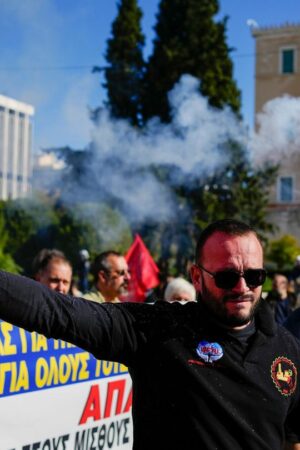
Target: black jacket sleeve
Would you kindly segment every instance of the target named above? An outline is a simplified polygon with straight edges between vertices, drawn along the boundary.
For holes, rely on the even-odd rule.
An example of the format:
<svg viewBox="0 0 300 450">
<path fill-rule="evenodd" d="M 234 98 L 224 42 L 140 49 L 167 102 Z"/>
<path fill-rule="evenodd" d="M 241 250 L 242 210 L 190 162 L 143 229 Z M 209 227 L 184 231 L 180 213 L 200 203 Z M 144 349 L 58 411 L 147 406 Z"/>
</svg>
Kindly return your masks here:
<svg viewBox="0 0 300 450">
<path fill-rule="evenodd" d="M 97 358 L 120 362 L 127 365 L 131 364 L 138 347 L 139 343 L 143 341 L 143 334 L 137 330 L 134 318 L 126 304 L 112 304 L 108 303 L 100 304 L 83 299 L 61 294 L 46 287 L 28 278 L 0 271 L 0 318 L 15 325 L 30 331 L 35 331 L 49 338 L 61 339 L 72 343 L 91 353 Z M 135 305 L 135 307 L 147 305 Z"/>
</svg>

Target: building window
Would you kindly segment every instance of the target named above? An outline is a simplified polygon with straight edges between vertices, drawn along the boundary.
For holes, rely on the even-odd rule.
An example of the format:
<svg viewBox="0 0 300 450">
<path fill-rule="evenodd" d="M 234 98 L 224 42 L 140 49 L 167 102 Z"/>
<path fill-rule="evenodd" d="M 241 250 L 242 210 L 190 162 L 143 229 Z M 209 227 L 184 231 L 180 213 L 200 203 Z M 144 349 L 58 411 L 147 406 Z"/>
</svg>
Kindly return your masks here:
<svg viewBox="0 0 300 450">
<path fill-rule="evenodd" d="M 282 202 L 292 202 L 293 200 L 293 178 L 291 177 L 280 177 L 279 182 L 279 201 Z"/>
<path fill-rule="evenodd" d="M 281 50 L 281 73 L 284 74 L 290 74 L 295 72 L 295 49 L 293 48 L 286 48 Z"/>
</svg>

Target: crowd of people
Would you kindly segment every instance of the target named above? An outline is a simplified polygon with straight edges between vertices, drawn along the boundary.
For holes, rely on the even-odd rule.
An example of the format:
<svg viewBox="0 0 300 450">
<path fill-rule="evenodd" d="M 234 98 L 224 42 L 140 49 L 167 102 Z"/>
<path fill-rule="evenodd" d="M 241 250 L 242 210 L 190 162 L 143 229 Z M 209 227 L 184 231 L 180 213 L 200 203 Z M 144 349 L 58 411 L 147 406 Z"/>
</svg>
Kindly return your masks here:
<svg viewBox="0 0 300 450">
<path fill-rule="evenodd" d="M 125 301 L 131 276 L 125 257 L 117 251 L 109 250 L 98 254 L 91 264 L 88 250 L 80 250 L 80 256 L 81 263 L 77 270 L 78 277 L 75 281 L 73 266 L 63 252 L 57 249 L 42 249 L 35 257 L 32 264 L 33 278 L 51 289 L 64 294 L 70 294 L 76 297 L 81 297 L 91 301 L 101 303 L 105 302 L 118 303 Z M 297 257 L 294 267 L 289 276 L 276 272 L 272 277 L 272 289 L 268 292 L 263 292 L 262 296 L 271 309 L 276 323 L 283 325 L 294 311 L 300 307 L 300 257 Z M 182 303 L 189 301 L 197 302 L 197 291 L 191 282 L 182 276 L 174 277 L 169 275 L 158 289 L 151 292 L 151 294 L 145 301 L 149 304 L 159 300 L 170 302 L 178 301 Z M 300 338 L 300 330 L 296 334 Z"/>
<path fill-rule="evenodd" d="M 107 302 L 114 303 L 120 303 L 122 298 L 125 302 L 131 277 L 129 268 L 125 258 L 122 254 L 113 250 L 109 250 L 101 253 L 96 256 L 91 264 L 88 265 L 89 271 L 84 272 L 79 271 L 79 276 L 76 282 L 73 276 L 74 272 L 72 265 L 63 252 L 57 249 L 42 249 L 34 258 L 32 266 L 33 278 L 51 289 L 64 294 L 69 294 L 99 303 Z M 192 283 L 181 276 L 176 278 L 170 276 L 165 284 L 161 299 L 169 302 L 176 301 L 186 302 L 187 301 L 196 301 L 196 291 Z M 91 287 L 88 280 L 91 274 Z M 160 298 L 155 296 L 156 300 Z"/>
<path fill-rule="evenodd" d="M 196 249 L 195 260 L 190 269 L 190 282 L 181 277 L 171 279 L 165 288 L 163 297 L 149 304 L 124 301 L 130 280 L 130 272 L 124 256 L 112 250 L 97 256 L 90 267 L 93 278 L 93 286 L 89 292 L 75 292 L 80 298 L 64 295 L 72 291 L 72 266 L 63 253 L 57 250 L 42 250 L 33 262 L 35 281 L 0 271 L 0 317 L 12 324 L 78 345 L 98 358 L 119 362 L 127 366 L 133 382 L 133 400 L 134 450 L 195 450 L 201 448 L 208 450 L 263 450 L 300 449 L 300 384 L 298 378 L 300 371 L 300 311 L 297 307 L 297 295 L 290 292 L 291 281 L 282 274 L 274 274 L 272 293 L 262 299 L 262 287 L 266 278 L 262 245 L 255 230 L 244 223 L 234 220 L 222 220 L 213 223 L 201 232 Z"/>
<path fill-rule="evenodd" d="M 74 277 L 74 271 L 71 263 L 61 250 L 54 249 L 42 249 L 35 257 L 32 266 L 34 279 L 51 288 L 65 294 L 69 293 L 75 296 L 80 296 L 88 300 L 100 303 L 106 302 L 119 303 L 121 299 L 126 300 L 130 278 L 130 272 L 125 257 L 118 252 L 111 250 L 98 254 L 91 264 L 88 250 L 81 250 L 79 254 L 81 262 L 78 267 L 76 281 Z M 277 324 L 283 324 L 295 309 L 300 306 L 300 257 L 297 257 L 294 267 L 289 277 L 281 273 L 274 273 L 272 277 L 272 290 L 263 293 L 264 298 L 271 308 Z M 176 301 L 197 301 L 196 291 L 192 283 L 183 276 L 174 277 L 170 275 L 163 280 L 163 284 L 145 300 L 152 304 L 154 300 Z"/>
</svg>

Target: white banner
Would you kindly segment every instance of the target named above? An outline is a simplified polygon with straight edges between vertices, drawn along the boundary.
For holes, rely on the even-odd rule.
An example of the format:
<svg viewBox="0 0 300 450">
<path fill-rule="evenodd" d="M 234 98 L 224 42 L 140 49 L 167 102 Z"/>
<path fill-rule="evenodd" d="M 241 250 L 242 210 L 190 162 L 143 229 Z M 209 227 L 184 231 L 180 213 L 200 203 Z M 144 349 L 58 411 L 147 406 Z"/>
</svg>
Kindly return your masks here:
<svg viewBox="0 0 300 450">
<path fill-rule="evenodd" d="M 49 339 L 35 333 L 29 333 L 0 320 L 0 380 L 1 450 L 105 450 L 109 449 L 128 450 L 132 448 L 132 423 L 131 414 L 132 392 L 131 380 L 126 367 L 118 363 L 97 360 L 90 354 L 62 341 Z"/>
</svg>

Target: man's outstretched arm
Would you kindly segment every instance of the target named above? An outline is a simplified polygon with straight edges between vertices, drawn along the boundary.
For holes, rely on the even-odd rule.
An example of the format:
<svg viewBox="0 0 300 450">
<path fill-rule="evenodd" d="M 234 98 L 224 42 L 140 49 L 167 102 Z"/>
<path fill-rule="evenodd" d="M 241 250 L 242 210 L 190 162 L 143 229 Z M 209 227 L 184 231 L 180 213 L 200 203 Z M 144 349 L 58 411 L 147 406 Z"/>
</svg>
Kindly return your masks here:
<svg viewBox="0 0 300 450">
<path fill-rule="evenodd" d="M 35 331 L 49 338 L 61 339 L 72 343 L 88 351 L 98 358 L 118 361 L 128 365 L 128 357 L 135 347 L 135 336 L 131 322 L 132 317 L 128 311 L 120 310 L 120 305 L 106 304 L 101 305 L 82 299 L 64 295 L 50 289 L 28 278 L 0 271 L 0 318 L 15 325 L 30 331 Z"/>
</svg>

